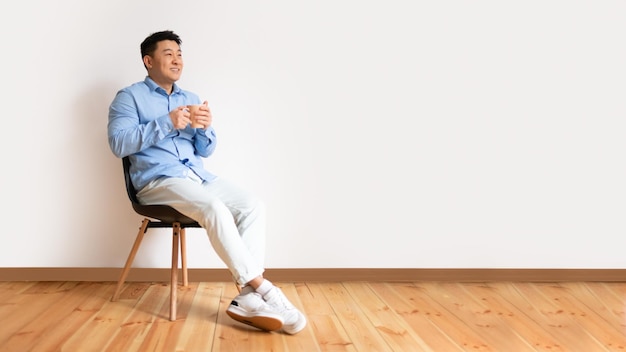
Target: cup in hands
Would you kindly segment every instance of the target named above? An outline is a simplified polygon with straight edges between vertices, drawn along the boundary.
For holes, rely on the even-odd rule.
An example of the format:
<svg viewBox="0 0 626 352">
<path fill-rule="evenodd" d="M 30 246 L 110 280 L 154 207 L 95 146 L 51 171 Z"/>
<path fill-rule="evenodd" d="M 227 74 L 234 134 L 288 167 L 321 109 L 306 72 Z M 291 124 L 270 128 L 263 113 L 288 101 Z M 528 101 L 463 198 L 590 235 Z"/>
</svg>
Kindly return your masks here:
<svg viewBox="0 0 626 352">
<path fill-rule="evenodd" d="M 201 124 L 197 122 L 196 117 L 197 112 L 198 112 L 201 105 L 197 104 L 198 105 L 188 105 L 187 107 L 190 113 L 191 127 L 194 128 L 204 128 L 204 125 Z"/>
</svg>

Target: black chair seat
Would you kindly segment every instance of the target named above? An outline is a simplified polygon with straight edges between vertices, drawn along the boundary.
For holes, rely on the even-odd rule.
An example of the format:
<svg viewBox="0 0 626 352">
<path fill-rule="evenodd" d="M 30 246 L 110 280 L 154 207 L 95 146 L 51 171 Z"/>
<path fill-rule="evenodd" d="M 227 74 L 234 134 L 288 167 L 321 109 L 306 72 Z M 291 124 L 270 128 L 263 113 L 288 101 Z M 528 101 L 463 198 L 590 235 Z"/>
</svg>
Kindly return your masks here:
<svg viewBox="0 0 626 352">
<path fill-rule="evenodd" d="M 136 213 L 156 220 L 158 221 L 151 221 L 149 227 L 171 227 L 174 222 L 179 222 L 182 227 L 201 227 L 196 221 L 182 214 L 170 206 L 164 205 L 144 205 L 133 202 L 132 206 Z"/>
</svg>

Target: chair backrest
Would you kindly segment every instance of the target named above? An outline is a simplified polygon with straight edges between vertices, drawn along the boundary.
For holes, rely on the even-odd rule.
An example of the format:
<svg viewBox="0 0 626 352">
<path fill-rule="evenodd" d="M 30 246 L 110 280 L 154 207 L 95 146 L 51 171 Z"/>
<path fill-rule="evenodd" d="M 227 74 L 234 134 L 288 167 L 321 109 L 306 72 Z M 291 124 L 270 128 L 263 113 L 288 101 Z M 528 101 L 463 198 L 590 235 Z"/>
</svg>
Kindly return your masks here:
<svg viewBox="0 0 626 352">
<path fill-rule="evenodd" d="M 200 225 L 194 220 L 182 214 L 172 207 L 165 205 L 144 205 L 139 202 L 137 196 L 137 192 L 130 177 L 130 167 L 131 165 L 130 158 L 127 156 L 122 158 L 124 175 L 125 182 L 128 196 L 133 208 L 138 214 L 154 219 L 159 220 L 159 222 L 151 222 L 150 227 L 170 226 L 174 222 L 179 222 L 184 227 L 200 227 Z"/>
<path fill-rule="evenodd" d="M 136 195 L 137 192 L 132 183 L 130 175 L 130 160 L 128 156 L 124 157 L 123 156 L 122 162 L 123 160 L 123 166 L 124 176 L 126 187 L 127 193 L 131 203 L 136 203 L 138 204 L 139 202 Z"/>
</svg>

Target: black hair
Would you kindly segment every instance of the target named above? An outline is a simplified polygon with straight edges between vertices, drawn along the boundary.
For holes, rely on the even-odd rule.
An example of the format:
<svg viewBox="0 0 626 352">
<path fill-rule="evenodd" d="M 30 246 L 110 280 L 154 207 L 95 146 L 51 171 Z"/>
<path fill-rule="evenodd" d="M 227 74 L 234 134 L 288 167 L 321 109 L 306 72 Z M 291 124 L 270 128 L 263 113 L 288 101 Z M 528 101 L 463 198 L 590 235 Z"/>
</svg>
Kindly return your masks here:
<svg viewBox="0 0 626 352">
<path fill-rule="evenodd" d="M 158 42 L 166 40 L 171 40 L 176 42 L 179 46 L 183 43 L 179 36 L 170 30 L 165 30 L 167 31 L 162 31 L 153 33 L 149 36 L 142 42 L 140 46 L 142 60 L 146 55 L 152 55 L 156 49 Z"/>
</svg>

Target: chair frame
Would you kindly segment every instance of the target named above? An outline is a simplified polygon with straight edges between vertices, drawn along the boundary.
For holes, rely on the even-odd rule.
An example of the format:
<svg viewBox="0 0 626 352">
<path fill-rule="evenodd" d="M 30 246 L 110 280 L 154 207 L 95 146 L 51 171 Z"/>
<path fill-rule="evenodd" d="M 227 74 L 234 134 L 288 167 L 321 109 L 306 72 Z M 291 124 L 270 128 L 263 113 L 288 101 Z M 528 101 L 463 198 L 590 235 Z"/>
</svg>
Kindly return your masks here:
<svg viewBox="0 0 626 352">
<path fill-rule="evenodd" d="M 180 213 L 173 208 L 165 205 L 144 205 L 140 204 L 136 196 L 136 191 L 130 179 L 130 159 L 128 156 L 123 158 L 123 166 L 126 186 L 128 195 L 134 210 L 140 215 L 147 216 L 143 220 L 136 238 L 117 283 L 116 289 L 111 300 L 116 301 L 118 300 L 122 291 L 123 287 L 143 238 L 148 229 L 153 228 L 172 228 L 172 252 L 170 286 L 170 320 L 175 322 L 177 314 L 178 265 L 179 263 L 179 251 L 182 268 L 182 286 L 188 286 L 188 274 L 186 256 L 186 233 L 185 229 L 190 227 L 197 228 L 201 227 L 196 221 Z"/>
</svg>

